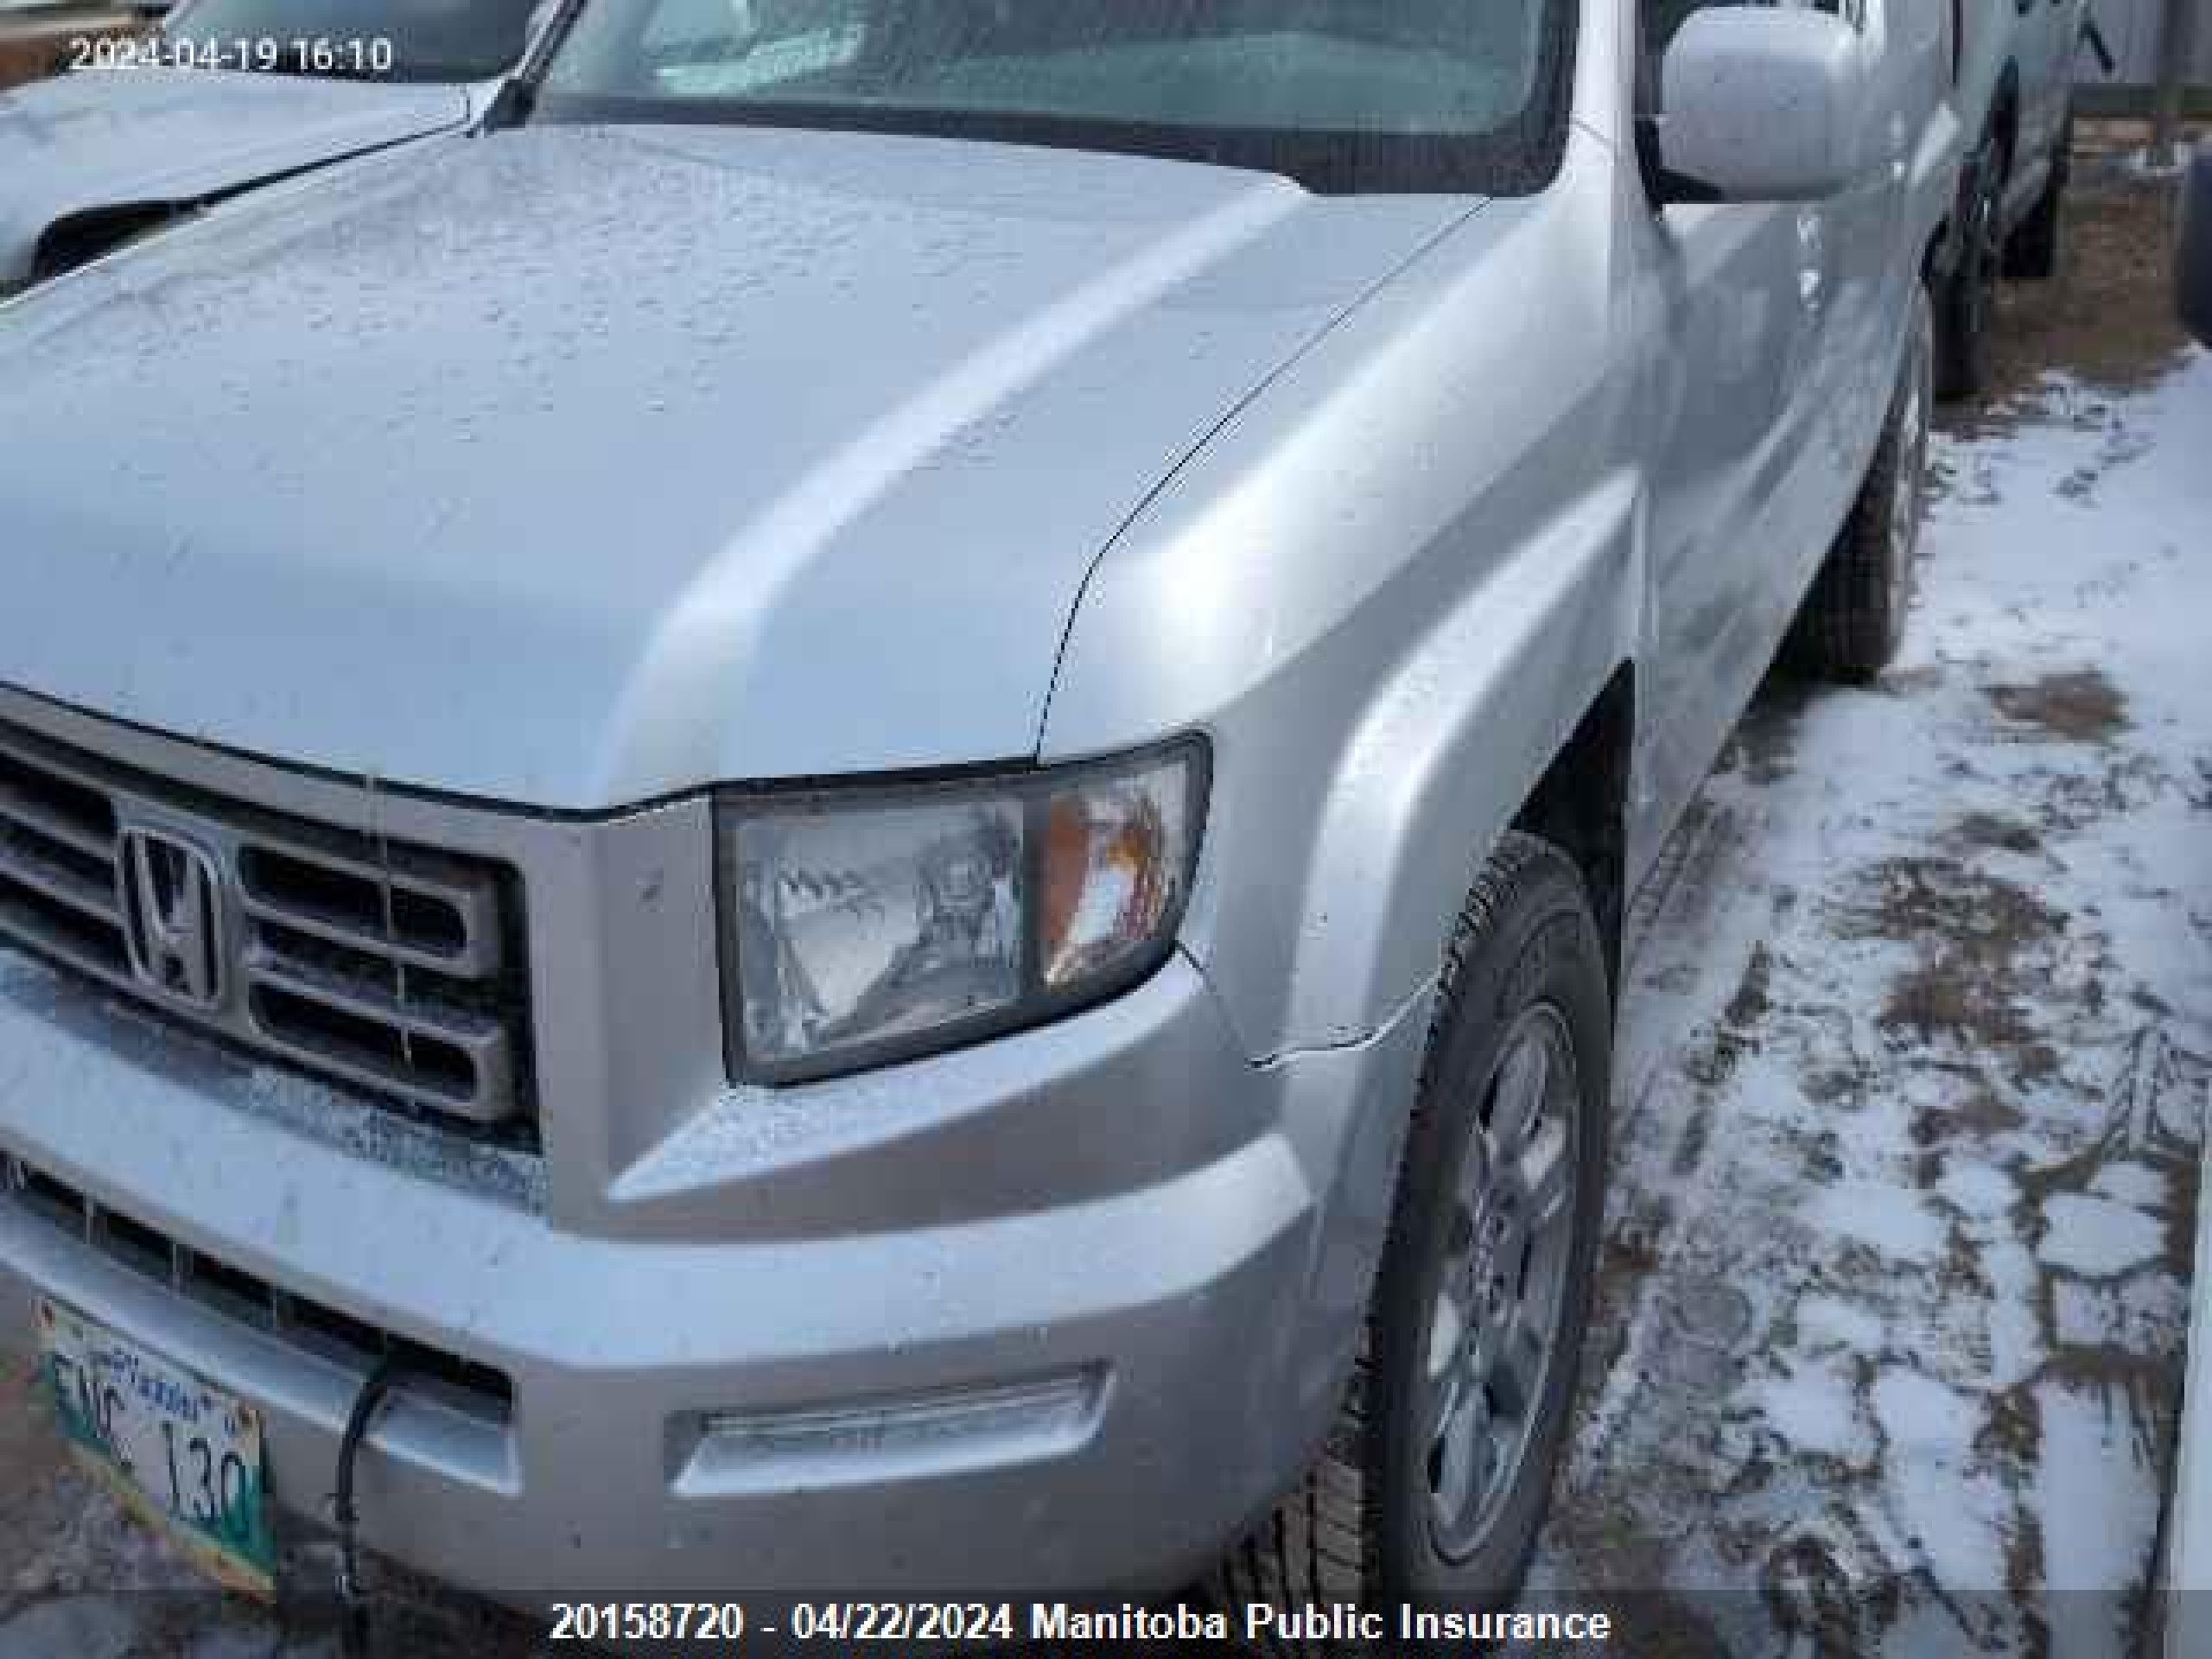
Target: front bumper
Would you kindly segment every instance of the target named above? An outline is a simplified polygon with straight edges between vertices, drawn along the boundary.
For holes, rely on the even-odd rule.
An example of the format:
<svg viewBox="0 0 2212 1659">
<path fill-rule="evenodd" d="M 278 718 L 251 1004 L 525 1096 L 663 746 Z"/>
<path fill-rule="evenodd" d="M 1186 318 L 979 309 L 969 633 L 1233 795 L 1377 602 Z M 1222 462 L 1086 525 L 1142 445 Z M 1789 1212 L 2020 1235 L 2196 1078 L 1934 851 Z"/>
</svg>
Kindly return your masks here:
<svg viewBox="0 0 2212 1659">
<path fill-rule="evenodd" d="M 1071 1021 L 845 1084 L 703 1100 L 677 1135 L 626 1165 L 582 1222 L 562 1216 L 561 1184 L 485 1183 L 463 1160 L 365 1154 L 340 1096 L 230 1054 L 0 946 L 0 1150 L 186 1248 L 369 1325 L 505 1374 L 513 1395 L 503 1420 L 406 1395 L 380 1420 L 360 1470 L 363 1541 L 397 1560 L 504 1602 L 858 1594 L 1065 1596 L 1173 1588 L 1294 1478 L 1332 1418 L 1382 1231 L 1388 1173 L 1426 1021 L 1416 1006 L 1372 1042 L 1266 1067 L 1245 1061 L 1198 972 L 1179 958 L 1134 995 Z M 29 1340 L 28 1296 L 50 1293 L 262 1406 L 274 1495 L 296 1513 L 326 1515 L 341 1427 L 362 1374 L 182 1295 L 18 1202 L 0 1201 L 1 1341 Z M 1144 1180 L 1128 1182 L 1129 1135 L 1145 1136 Z M 854 1224 L 880 1192 L 885 1225 Z M 902 1141 L 914 1173 L 892 1179 Z"/>
</svg>

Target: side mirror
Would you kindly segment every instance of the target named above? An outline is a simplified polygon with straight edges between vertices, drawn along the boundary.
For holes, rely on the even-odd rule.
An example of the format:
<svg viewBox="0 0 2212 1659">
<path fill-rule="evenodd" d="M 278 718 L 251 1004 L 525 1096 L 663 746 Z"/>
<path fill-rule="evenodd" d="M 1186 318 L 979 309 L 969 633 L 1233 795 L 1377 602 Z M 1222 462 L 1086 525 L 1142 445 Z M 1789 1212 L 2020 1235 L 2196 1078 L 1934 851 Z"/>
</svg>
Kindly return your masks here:
<svg viewBox="0 0 2212 1659">
<path fill-rule="evenodd" d="M 1867 94 L 1865 48 L 1859 32 L 1837 17 L 1804 8 L 1723 4 L 1700 10 L 1683 26 L 1664 56 L 1662 72 L 1663 109 L 1658 129 L 1659 154 L 1670 198 L 1744 202 L 1817 200 L 1843 193 L 1860 171 L 1859 135 L 1866 123 Z"/>
<path fill-rule="evenodd" d="M 2204 346 L 2212 349 L 2212 141 L 2199 149 L 2183 180 L 2178 276 L 2179 306 L 2183 321 Z"/>
</svg>

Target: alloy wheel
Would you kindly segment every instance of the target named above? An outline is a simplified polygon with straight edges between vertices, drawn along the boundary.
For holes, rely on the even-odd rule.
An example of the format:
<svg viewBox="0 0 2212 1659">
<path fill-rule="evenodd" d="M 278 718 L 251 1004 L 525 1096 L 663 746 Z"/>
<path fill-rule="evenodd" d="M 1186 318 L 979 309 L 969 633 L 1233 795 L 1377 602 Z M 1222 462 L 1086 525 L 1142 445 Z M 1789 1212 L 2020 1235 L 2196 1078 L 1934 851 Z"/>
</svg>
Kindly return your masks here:
<svg viewBox="0 0 2212 1659">
<path fill-rule="evenodd" d="M 1452 1563 L 1465 1560 L 1484 1543 L 1516 1485 L 1537 1427 L 1538 1407 L 1558 1355 L 1573 1237 L 1578 1156 L 1577 1082 L 1572 1039 L 1563 1015 L 1546 1003 L 1526 1009 L 1508 1033 L 1453 1183 L 1454 1207 L 1426 1352 L 1429 1408 L 1426 1425 L 1430 1532 L 1438 1555 Z"/>
</svg>

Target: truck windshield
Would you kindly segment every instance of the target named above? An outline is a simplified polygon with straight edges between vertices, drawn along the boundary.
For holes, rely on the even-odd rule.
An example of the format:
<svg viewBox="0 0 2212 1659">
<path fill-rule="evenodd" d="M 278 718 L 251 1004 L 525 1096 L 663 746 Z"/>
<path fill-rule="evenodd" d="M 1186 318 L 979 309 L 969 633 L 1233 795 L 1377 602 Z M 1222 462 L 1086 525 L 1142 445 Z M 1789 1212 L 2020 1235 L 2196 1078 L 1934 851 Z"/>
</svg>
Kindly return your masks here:
<svg viewBox="0 0 2212 1659">
<path fill-rule="evenodd" d="M 461 81 L 493 79 L 512 69 L 523 54 L 535 0 L 201 0 L 179 8 L 162 29 L 185 62 L 240 69 L 409 81 Z"/>
<path fill-rule="evenodd" d="M 715 122 L 837 128 L 1001 140 L 1171 156 L 1287 173 L 1318 190 L 1525 192 L 1548 178 L 1565 124 L 1569 0 L 592 0 L 547 67 L 537 99 L 538 119 L 630 122 Z"/>
</svg>

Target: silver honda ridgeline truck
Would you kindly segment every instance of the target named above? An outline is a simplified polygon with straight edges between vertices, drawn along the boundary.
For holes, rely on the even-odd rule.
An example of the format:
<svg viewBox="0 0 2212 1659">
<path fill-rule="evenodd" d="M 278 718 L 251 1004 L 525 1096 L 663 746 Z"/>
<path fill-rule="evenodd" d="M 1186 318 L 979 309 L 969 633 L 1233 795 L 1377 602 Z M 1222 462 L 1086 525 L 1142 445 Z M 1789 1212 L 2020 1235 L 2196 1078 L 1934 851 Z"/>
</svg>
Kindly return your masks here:
<svg viewBox="0 0 2212 1659">
<path fill-rule="evenodd" d="M 512 1604 L 756 1596 L 1144 1596 L 1220 1569 L 1231 1603 L 1497 1605 L 1516 1593 L 1569 1421 L 1605 1179 L 1609 1064 L 1624 906 L 1778 648 L 1856 680 L 1891 655 L 1920 511 L 1931 352 L 1923 273 L 1958 175 L 1947 8 L 1888 0 L 1802 9 L 1564 0 L 600 0 L 574 19 L 516 121 L 472 143 L 370 160 L 241 200 L 0 308 L 0 1123 L 9 1317 L 44 1354 L 64 1428 L 234 1582 L 266 1583 L 272 1508 L 316 1517 L 348 1486 L 364 1545 Z"/>
</svg>

